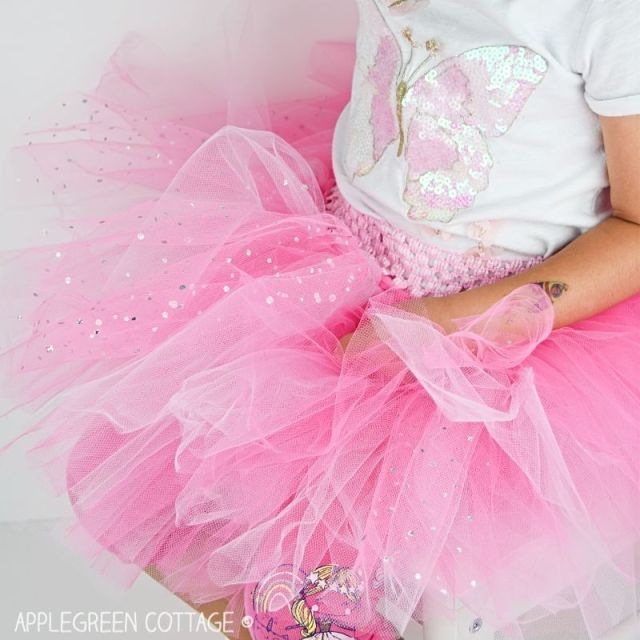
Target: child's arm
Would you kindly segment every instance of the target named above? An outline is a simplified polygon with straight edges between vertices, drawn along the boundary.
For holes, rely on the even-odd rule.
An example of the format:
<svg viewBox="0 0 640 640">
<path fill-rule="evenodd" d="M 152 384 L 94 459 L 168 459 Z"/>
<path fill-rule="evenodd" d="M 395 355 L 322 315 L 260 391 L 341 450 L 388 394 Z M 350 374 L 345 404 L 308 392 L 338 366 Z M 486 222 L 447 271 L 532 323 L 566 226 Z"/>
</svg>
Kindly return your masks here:
<svg viewBox="0 0 640 640">
<path fill-rule="evenodd" d="M 413 312 L 424 313 L 448 330 L 454 329 L 451 318 L 475 315 L 482 312 L 516 288 L 527 283 L 560 283 L 554 288 L 559 297 L 553 298 L 555 307 L 555 328 L 570 324 L 593 315 L 631 296 L 640 291 L 640 115 L 601 119 L 608 165 L 612 205 L 615 214 L 579 237 L 537 266 L 494 283 L 442 298 L 425 297 L 411 302 L 410 307 Z"/>
</svg>

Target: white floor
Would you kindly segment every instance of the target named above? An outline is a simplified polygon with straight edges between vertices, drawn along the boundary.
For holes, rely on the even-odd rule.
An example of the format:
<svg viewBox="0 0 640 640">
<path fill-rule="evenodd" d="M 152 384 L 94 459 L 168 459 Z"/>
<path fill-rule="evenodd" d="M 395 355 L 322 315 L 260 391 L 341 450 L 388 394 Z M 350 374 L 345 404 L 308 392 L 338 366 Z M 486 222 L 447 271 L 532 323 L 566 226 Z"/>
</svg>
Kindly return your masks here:
<svg viewBox="0 0 640 640">
<path fill-rule="evenodd" d="M 456 618 L 454 622 L 425 615 L 425 624 L 421 631 L 421 640 L 495 640 L 495 630 L 491 629 L 477 614 L 461 606 L 456 612 Z M 565 632 L 557 631 L 562 625 L 554 620 L 554 622 L 546 625 L 544 632 L 532 626 L 528 629 L 527 638 L 538 640 L 584 640 L 583 636 L 577 637 L 573 634 L 569 638 Z M 640 622 L 636 620 L 629 620 L 598 640 L 640 640 Z M 546 631 L 549 629 L 556 629 L 556 631 Z"/>
<path fill-rule="evenodd" d="M 44 520 L 0 525 L 0 546 L 2 550 L 3 579 L 0 588 L 0 636 L 5 638 L 23 635 L 25 627 L 31 629 L 32 634 L 45 638 L 53 637 L 56 630 L 77 629 L 64 636 L 91 638 L 106 635 L 109 630 L 123 629 L 117 637 L 132 638 L 158 638 L 157 625 L 162 629 L 171 628 L 170 638 L 198 637 L 199 633 L 189 633 L 189 618 L 195 626 L 196 614 L 186 604 L 144 574 L 136 582 L 128 591 L 119 590 L 100 580 L 78 557 L 55 541 L 48 532 L 54 522 Z M 94 630 L 83 631 L 82 625 L 90 619 L 91 612 L 105 617 L 96 623 Z M 35 612 L 40 616 L 46 615 L 37 634 L 28 613 Z M 207 632 L 207 637 L 224 639 L 221 633 Z M 67 621 L 61 612 L 69 612 Z M 69 621 L 77 615 L 75 624 Z"/>
<path fill-rule="evenodd" d="M 196 627 L 197 615 L 182 601 L 143 573 L 128 591 L 123 591 L 96 577 L 95 573 L 77 556 L 58 543 L 48 533 L 55 521 L 45 520 L 32 520 L 19 523 L 0 523 L 0 542 L 3 576 L 0 586 L 0 638 L 23 636 L 21 625 L 31 611 L 50 616 L 44 623 L 39 637 L 52 637 L 56 627 L 61 625 L 61 611 L 71 612 L 68 616 L 79 615 L 79 625 L 94 611 L 108 616 L 102 623 L 102 630 L 124 628 L 123 617 L 125 613 L 136 623 L 135 631 L 131 623 L 127 630 L 116 635 L 126 639 L 159 638 L 158 627 L 172 630 L 163 634 L 171 638 L 196 638 L 206 633 Z M 475 617 L 471 612 L 461 611 L 457 625 L 432 619 L 424 630 L 415 623 L 405 633 L 405 640 L 493 640 L 493 634 L 486 628 L 472 635 L 468 628 Z M 629 623 L 602 640 L 640 640 L 640 626 Z M 84 630 L 78 631 L 64 634 L 73 637 L 92 638 L 106 635 Z M 208 630 L 205 637 L 221 640 L 227 640 L 223 634 Z M 550 635 L 538 640 L 575 640 L 559 635 Z M 189 624 L 195 625 L 189 630 Z"/>
</svg>

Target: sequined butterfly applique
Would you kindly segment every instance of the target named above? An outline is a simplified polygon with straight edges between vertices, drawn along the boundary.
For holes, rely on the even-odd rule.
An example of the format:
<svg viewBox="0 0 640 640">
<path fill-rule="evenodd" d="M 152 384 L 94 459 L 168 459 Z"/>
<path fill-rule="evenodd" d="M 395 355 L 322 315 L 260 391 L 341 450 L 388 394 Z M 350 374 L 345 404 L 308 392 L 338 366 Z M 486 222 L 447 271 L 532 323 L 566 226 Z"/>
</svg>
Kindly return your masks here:
<svg viewBox="0 0 640 640">
<path fill-rule="evenodd" d="M 409 206 L 407 213 L 409 219 L 448 222 L 460 211 L 471 207 L 480 193 L 488 188 L 493 161 L 489 147 L 490 139 L 504 135 L 511 127 L 548 70 L 548 65 L 544 58 L 526 47 L 513 45 L 487 46 L 470 50 L 442 61 L 431 69 L 424 70 L 439 52 L 439 43 L 433 39 L 417 44 L 411 31 L 408 27 L 401 34 L 411 46 L 411 57 L 404 63 L 401 48 L 395 37 L 388 33 L 380 38 L 375 55 L 365 77 L 368 85 L 359 99 L 360 107 L 365 100 L 365 112 L 369 113 L 370 143 L 358 143 L 349 155 L 354 178 L 370 173 L 390 146 L 396 144 L 397 156 L 406 159 L 407 170 L 403 199 Z M 426 58 L 409 74 L 415 50 L 426 50 Z"/>
</svg>

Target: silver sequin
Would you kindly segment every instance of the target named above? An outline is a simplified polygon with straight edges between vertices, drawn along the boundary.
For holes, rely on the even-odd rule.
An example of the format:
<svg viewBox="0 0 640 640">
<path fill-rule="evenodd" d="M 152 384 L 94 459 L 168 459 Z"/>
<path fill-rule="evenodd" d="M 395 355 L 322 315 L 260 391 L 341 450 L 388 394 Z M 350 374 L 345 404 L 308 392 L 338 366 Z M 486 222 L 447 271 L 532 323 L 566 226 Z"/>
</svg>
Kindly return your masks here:
<svg viewBox="0 0 640 640">
<path fill-rule="evenodd" d="M 481 618 L 477 618 L 472 621 L 472 622 L 469 628 L 470 633 L 476 633 L 480 631 L 482 627 L 483 623 L 482 619 Z"/>
</svg>

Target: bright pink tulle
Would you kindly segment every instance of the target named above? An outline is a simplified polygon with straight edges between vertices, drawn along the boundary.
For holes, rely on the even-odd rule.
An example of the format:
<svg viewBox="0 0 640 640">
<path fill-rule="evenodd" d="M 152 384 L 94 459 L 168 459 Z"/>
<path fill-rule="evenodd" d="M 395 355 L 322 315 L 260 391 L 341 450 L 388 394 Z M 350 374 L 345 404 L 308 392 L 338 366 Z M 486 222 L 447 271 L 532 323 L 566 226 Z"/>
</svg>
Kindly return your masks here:
<svg viewBox="0 0 640 640">
<path fill-rule="evenodd" d="M 324 192 L 331 183 L 330 146 L 334 121 L 348 98 L 351 47 L 326 47 L 323 96 L 274 107 L 271 131 L 227 125 L 224 111 L 174 117 L 155 109 L 143 70 L 128 68 L 119 57 L 96 91 L 76 102 L 88 112 L 41 134 L 22 153 L 38 163 L 38 179 L 52 192 L 71 240 L 20 252 L 9 261 L 2 289 L 17 302 L 1 326 L 9 336 L 2 365 L 14 400 L 37 408 L 48 398 L 58 398 L 33 427 L 40 434 L 34 453 L 60 491 L 67 491 L 78 519 L 74 529 L 106 550 L 111 564 L 156 569 L 167 587 L 199 604 L 231 596 L 231 608 L 244 602 L 255 618 L 255 637 L 307 637 L 328 629 L 350 636 L 401 634 L 426 598 L 445 616 L 461 601 L 499 631 L 499 639 L 535 639 L 536 622 L 558 612 L 574 612 L 572 631 L 592 640 L 635 612 L 638 598 L 634 548 L 640 538 L 639 406 L 640 298 L 636 297 L 577 325 L 552 332 L 553 306 L 534 284 L 520 288 L 478 318 L 459 319 L 458 330 L 447 336 L 435 322 L 405 310 L 406 292 L 384 286 L 381 269 L 342 222 L 324 210 Z M 337 341 L 355 330 L 345 353 Z"/>
</svg>

